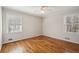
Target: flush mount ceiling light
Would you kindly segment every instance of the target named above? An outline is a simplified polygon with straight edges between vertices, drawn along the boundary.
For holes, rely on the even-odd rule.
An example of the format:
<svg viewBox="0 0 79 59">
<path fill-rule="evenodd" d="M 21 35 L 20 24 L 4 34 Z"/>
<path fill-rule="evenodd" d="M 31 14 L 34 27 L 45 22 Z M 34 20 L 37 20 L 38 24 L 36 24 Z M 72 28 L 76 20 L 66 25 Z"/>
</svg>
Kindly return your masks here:
<svg viewBox="0 0 79 59">
<path fill-rule="evenodd" d="M 42 6 L 41 9 L 41 13 L 43 14 L 47 11 L 48 7 L 49 6 Z"/>
</svg>

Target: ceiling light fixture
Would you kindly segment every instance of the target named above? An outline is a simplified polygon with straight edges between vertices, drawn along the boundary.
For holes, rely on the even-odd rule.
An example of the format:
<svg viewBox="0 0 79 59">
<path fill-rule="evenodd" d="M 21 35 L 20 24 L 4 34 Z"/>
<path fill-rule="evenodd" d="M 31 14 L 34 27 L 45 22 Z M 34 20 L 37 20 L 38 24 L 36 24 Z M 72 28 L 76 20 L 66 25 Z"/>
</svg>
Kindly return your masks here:
<svg viewBox="0 0 79 59">
<path fill-rule="evenodd" d="M 48 7 L 49 6 L 42 6 L 41 9 L 41 13 L 43 13 L 43 14 L 47 11 Z"/>
</svg>

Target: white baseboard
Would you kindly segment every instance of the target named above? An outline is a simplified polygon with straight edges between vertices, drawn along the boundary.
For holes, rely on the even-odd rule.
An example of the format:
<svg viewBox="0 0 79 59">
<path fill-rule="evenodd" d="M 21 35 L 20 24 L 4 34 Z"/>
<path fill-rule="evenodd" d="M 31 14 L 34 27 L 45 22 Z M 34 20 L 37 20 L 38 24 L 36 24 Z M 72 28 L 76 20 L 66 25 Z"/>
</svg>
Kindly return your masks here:
<svg viewBox="0 0 79 59">
<path fill-rule="evenodd" d="M 53 38 L 54 38 L 65 41 L 73 43 L 79 44 L 78 42 L 70 41 L 72 40 L 67 40 L 63 38 L 59 38 L 47 35 L 41 34 L 39 35 L 37 35 L 24 38 L 23 39 L 28 39 L 29 38 L 36 37 L 42 35 L 47 36 Z M 1 44 L 3 44 L 12 42 L 22 40 L 22 39 L 19 39 L 15 40 L 7 41 L 3 43 Z"/>
<path fill-rule="evenodd" d="M 1 43 L 4 44 L 17 41 L 26 39 L 39 36 L 43 34 L 40 34 L 38 35 L 28 37 L 15 40 L 8 41 Z"/>
<path fill-rule="evenodd" d="M 65 41 L 73 43 L 79 44 L 79 42 L 71 41 L 72 40 L 67 40 L 63 38 L 56 37 L 47 35 L 44 35 L 52 38 L 54 38 Z"/>
</svg>

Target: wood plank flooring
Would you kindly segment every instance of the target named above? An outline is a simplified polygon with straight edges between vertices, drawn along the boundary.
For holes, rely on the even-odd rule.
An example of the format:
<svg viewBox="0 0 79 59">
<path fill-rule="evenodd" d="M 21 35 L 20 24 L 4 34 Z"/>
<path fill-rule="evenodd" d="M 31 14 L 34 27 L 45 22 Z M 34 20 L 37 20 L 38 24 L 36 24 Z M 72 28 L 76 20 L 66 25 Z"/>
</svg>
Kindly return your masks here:
<svg viewBox="0 0 79 59">
<path fill-rule="evenodd" d="M 79 44 L 75 44 L 75 43 L 68 42 L 61 40 L 53 38 L 52 38 L 45 36 L 41 35 L 41 36 L 36 37 L 22 40 L 18 41 L 5 44 L 3 44 L 1 51 L 3 53 L 7 53 L 13 49 L 19 47 L 20 47 L 24 50 L 21 52 L 25 53 L 27 52 L 34 53 L 70 53 L 77 52 L 78 54 L 79 50 Z"/>
</svg>

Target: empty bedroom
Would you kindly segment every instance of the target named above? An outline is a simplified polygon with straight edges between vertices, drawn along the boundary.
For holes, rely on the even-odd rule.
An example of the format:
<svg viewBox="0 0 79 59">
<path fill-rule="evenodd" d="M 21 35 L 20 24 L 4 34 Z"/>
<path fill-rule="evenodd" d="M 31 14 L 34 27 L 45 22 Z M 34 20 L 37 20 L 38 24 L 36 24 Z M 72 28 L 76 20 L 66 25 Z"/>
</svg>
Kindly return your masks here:
<svg viewBox="0 0 79 59">
<path fill-rule="evenodd" d="M 2 29 L 0 31 L 0 36 L 1 34 L 0 41 L 0 53 L 79 53 L 79 7 L 77 6 L 0 6 L 0 24 L 3 24 L 1 25 L 0 26 Z"/>
</svg>

